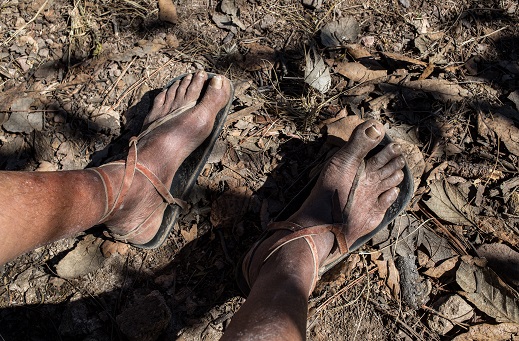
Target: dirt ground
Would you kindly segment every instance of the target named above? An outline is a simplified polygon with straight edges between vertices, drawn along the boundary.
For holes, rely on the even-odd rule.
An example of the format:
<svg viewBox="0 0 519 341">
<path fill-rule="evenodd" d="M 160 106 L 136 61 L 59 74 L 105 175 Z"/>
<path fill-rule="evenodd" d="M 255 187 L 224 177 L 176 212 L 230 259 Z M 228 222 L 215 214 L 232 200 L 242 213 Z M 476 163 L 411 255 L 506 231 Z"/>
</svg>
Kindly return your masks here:
<svg viewBox="0 0 519 341">
<path fill-rule="evenodd" d="M 519 128 L 519 5 L 515 0 L 394 1 L 244 0 L 158 0 L 0 0 L 0 169 L 40 171 L 80 169 L 95 166 L 124 154 L 129 138 L 137 133 L 156 93 L 175 76 L 200 69 L 226 75 L 235 85 L 235 98 L 223 132 L 191 196 L 190 207 L 165 244 L 156 250 L 141 250 L 111 241 L 101 226 L 40 248 L 0 267 L 0 340 L 218 340 L 244 300 L 233 279 L 241 256 L 278 213 L 305 184 L 331 148 L 348 139 L 354 117 L 375 118 L 384 123 L 390 136 L 402 145 L 414 177 L 414 198 L 403 215 L 350 258 L 322 277 L 310 300 L 307 336 L 311 340 L 519 340 Z"/>
</svg>

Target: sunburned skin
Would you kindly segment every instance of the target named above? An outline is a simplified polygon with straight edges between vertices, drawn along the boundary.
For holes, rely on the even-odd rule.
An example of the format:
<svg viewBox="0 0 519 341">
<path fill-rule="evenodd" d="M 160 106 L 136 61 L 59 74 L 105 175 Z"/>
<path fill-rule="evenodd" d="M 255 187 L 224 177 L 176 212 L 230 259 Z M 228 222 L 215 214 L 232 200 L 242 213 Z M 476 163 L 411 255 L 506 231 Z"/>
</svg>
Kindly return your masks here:
<svg viewBox="0 0 519 341">
<path fill-rule="evenodd" d="M 371 232 L 381 223 L 387 210 L 397 198 L 399 191 L 397 187 L 403 179 L 404 175 L 402 170 L 405 164 L 400 147 L 392 143 L 370 158 L 364 160 L 370 151 L 378 145 L 384 136 L 384 127 L 378 122 L 371 120 L 361 124 L 355 129 L 349 142 L 336 153 L 322 171 L 319 179 L 308 197 L 297 212 L 286 220 L 305 227 L 310 227 L 334 223 L 332 204 L 334 195 L 338 194 L 339 204 L 343 211 L 343 232 L 349 247 L 359 238 Z M 331 231 L 311 236 L 316 247 L 318 260 L 306 240 L 302 238 L 293 240 L 281 247 L 265 260 L 270 247 L 291 232 L 281 230 L 275 232 L 268 238 L 263 240 L 252 255 L 250 270 L 248 277 L 251 290 L 247 300 L 233 318 L 222 340 L 305 340 L 308 296 L 311 292 L 316 279 L 315 262 L 322 265 L 328 256 L 334 244 L 334 236 Z M 352 201 L 346 206 L 355 178 L 357 182 Z"/>
</svg>

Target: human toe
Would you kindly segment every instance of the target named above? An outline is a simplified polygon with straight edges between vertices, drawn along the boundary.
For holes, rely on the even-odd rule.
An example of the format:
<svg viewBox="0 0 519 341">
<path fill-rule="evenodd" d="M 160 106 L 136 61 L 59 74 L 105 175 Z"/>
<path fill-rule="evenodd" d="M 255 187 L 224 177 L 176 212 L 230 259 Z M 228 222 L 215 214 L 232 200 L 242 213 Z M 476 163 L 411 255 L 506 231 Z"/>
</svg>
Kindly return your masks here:
<svg viewBox="0 0 519 341">
<path fill-rule="evenodd" d="M 369 120 L 364 122 L 355 128 L 349 141 L 346 145 L 337 152 L 336 156 L 340 159 L 346 160 L 352 156 L 359 160 L 364 159 L 368 153 L 380 143 L 384 135 L 384 127 L 380 122 L 373 120 Z"/>
<path fill-rule="evenodd" d="M 229 80 L 224 77 L 220 75 L 216 75 L 210 80 L 207 88 L 200 102 L 200 105 L 209 109 L 213 111 L 216 109 L 220 110 L 228 102 L 230 94 L 230 84 Z"/>
<path fill-rule="evenodd" d="M 395 171 L 403 169 L 405 165 L 405 160 L 403 156 L 397 156 L 384 165 L 383 167 L 375 171 L 376 172 L 378 173 L 378 178 L 381 179 L 385 179 L 392 175 Z"/>
<path fill-rule="evenodd" d="M 404 174 L 402 170 L 397 170 L 392 174 L 388 177 L 380 182 L 379 187 L 382 191 L 385 191 L 393 187 L 395 187 L 399 185 L 402 181 L 404 177 Z"/>
<path fill-rule="evenodd" d="M 395 201 L 398 197 L 399 191 L 400 191 L 398 187 L 393 187 L 384 192 L 380 195 L 378 199 L 378 203 L 379 209 L 383 210 L 381 211 L 386 211 Z"/>
<path fill-rule="evenodd" d="M 195 73 L 192 77 L 192 79 L 187 89 L 186 90 L 185 98 L 187 102 L 196 101 L 199 99 L 208 76 L 206 72 L 202 70 L 200 70 Z"/>
<path fill-rule="evenodd" d="M 367 162 L 367 167 L 371 170 L 377 170 L 382 168 L 388 164 L 392 160 L 402 155 L 402 150 L 400 145 L 396 143 L 391 143 L 383 148 L 382 150 L 370 158 Z"/>
</svg>

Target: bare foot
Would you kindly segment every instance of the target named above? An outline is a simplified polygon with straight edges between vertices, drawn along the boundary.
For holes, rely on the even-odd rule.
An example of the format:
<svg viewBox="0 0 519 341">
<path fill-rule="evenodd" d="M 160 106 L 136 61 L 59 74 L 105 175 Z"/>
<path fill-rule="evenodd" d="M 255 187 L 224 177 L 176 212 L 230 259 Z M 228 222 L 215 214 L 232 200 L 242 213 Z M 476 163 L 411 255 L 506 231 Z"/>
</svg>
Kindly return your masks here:
<svg viewBox="0 0 519 341">
<path fill-rule="evenodd" d="M 375 148 L 383 139 L 384 131 L 382 124 L 373 120 L 361 124 L 355 129 L 349 142 L 336 153 L 322 171 L 320 176 L 310 194 L 298 211 L 287 220 L 303 227 L 309 227 L 339 223 L 343 223 L 342 233 L 344 234 L 348 248 L 358 239 L 374 230 L 382 221 L 386 212 L 398 196 L 399 192 L 398 186 L 405 176 L 402 170 L 405 164 L 400 146 L 394 143 L 387 145 L 378 153 L 364 161 L 369 152 Z M 284 237 L 289 236 L 290 232 L 281 230 L 275 232 L 258 246 L 254 254 L 263 256 L 253 257 L 249 269 L 249 284 L 252 284 L 260 271 L 265 257 L 274 243 Z M 316 246 L 319 266 L 323 264 L 329 255 L 334 244 L 334 236 L 331 231 L 317 235 L 311 236 Z M 342 216 L 338 219 L 333 217 L 333 206 L 334 198 L 337 194 Z M 292 242 L 308 248 L 302 240 Z M 354 181 L 357 183 L 352 196 L 349 199 Z M 283 253 L 286 247 L 281 247 L 276 253 Z"/>
<path fill-rule="evenodd" d="M 182 107 L 195 105 L 190 109 L 169 120 L 141 138 L 137 143 L 137 161 L 154 173 L 165 186 L 169 188 L 175 173 L 186 157 L 190 155 L 210 134 L 214 125 L 216 114 L 227 104 L 231 92 L 229 81 L 222 76 L 216 76 L 208 81 L 207 73 L 200 71 L 193 75 L 189 75 L 176 82 L 167 89 L 156 96 L 153 106 L 144 123 L 144 128 L 161 118 Z M 150 182 L 140 172 L 135 172 L 135 177 L 122 205 L 110 216 L 102 221 L 113 234 L 124 235 L 132 231 L 131 238 L 125 241 L 135 244 L 143 244 L 149 241 L 155 236 L 163 217 L 163 212 L 167 205 Z M 124 165 L 115 163 L 105 165 L 100 168 L 107 176 L 109 180 L 107 186 L 111 186 L 116 196 L 123 180 Z M 107 202 L 107 212 L 114 204 L 115 198 Z"/>
</svg>

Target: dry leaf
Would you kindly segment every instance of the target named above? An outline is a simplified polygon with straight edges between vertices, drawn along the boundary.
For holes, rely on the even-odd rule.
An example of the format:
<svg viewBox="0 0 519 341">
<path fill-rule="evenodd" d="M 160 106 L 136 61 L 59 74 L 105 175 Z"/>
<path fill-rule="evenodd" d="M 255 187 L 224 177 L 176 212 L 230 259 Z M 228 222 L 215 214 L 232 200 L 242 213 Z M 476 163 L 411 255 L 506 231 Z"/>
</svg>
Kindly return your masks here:
<svg viewBox="0 0 519 341">
<path fill-rule="evenodd" d="M 399 54 L 398 53 L 384 52 L 383 55 L 388 58 L 391 59 L 408 63 L 425 67 L 429 66 L 428 65 L 427 63 L 416 59 Z"/>
<path fill-rule="evenodd" d="M 334 47 L 343 45 L 348 42 L 355 41 L 360 33 L 360 28 L 358 23 L 353 16 L 347 16 L 338 20 L 327 23 L 322 29 L 320 35 L 322 44 L 327 47 Z"/>
<path fill-rule="evenodd" d="M 182 230 L 180 231 L 182 236 L 185 240 L 188 243 L 196 239 L 197 237 L 198 230 L 197 228 L 197 224 L 193 224 L 189 231 Z"/>
<path fill-rule="evenodd" d="M 387 70 L 371 70 L 359 63 L 353 62 L 342 62 L 338 63 L 334 70 L 344 76 L 353 81 L 358 82 L 364 82 L 382 78 L 387 76 Z"/>
<path fill-rule="evenodd" d="M 444 261 L 439 265 L 438 266 L 427 269 L 428 270 L 423 273 L 426 275 L 433 278 L 438 278 L 442 276 L 447 272 L 455 268 L 458 263 L 459 257 L 455 256 Z"/>
<path fill-rule="evenodd" d="M 398 271 L 393 260 L 394 259 L 389 259 L 387 264 L 388 266 L 388 274 L 386 282 L 387 286 L 389 287 L 394 298 L 398 299 L 400 296 L 400 276 Z"/>
<path fill-rule="evenodd" d="M 330 89 L 331 83 L 331 78 L 328 66 L 327 67 L 322 57 L 319 55 L 313 46 L 306 55 L 305 79 L 304 77 L 305 83 L 306 83 L 317 90 L 322 93 L 326 93 Z"/>
<path fill-rule="evenodd" d="M 423 155 L 420 150 L 417 146 L 405 140 L 397 138 L 393 141 L 397 143 L 402 147 L 402 153 L 406 160 L 408 166 L 413 176 L 414 186 L 414 190 L 418 189 L 419 185 L 421 182 L 421 178 L 424 172 L 425 168 L 425 161 Z"/>
<path fill-rule="evenodd" d="M 479 257 L 487 258 L 488 266 L 501 276 L 506 278 L 519 287 L 519 253 L 515 251 L 507 245 L 495 243 L 493 244 L 484 244 L 477 249 L 477 253 Z"/>
<path fill-rule="evenodd" d="M 470 95 L 468 91 L 457 84 L 447 80 L 439 79 L 425 79 L 421 80 L 408 81 L 401 85 L 410 89 L 419 91 L 423 91 L 432 95 L 435 99 L 443 101 L 459 101 L 469 96 Z M 394 84 L 398 83 L 396 80 Z"/>
<path fill-rule="evenodd" d="M 249 50 L 245 56 L 243 61 L 239 62 L 240 67 L 250 72 L 254 71 L 267 70 L 271 70 L 276 62 L 276 53 L 274 49 L 268 46 L 257 43 L 251 43 L 243 46 Z"/>
<path fill-rule="evenodd" d="M 350 55 L 355 59 L 371 58 L 373 57 L 370 52 L 361 46 L 357 44 L 348 44 L 345 46 L 348 53 Z"/>
<path fill-rule="evenodd" d="M 462 193 L 454 186 L 445 181 L 435 181 L 430 184 L 430 198 L 424 201 L 427 206 L 440 218 L 453 224 L 472 225 L 472 219 L 469 219 L 470 214 L 466 213 L 468 204 Z"/>
<path fill-rule="evenodd" d="M 508 150 L 515 155 L 519 157 L 519 130 L 514 124 L 513 120 L 502 115 L 497 114 L 490 118 L 487 118 L 482 115 L 482 119 L 485 124 L 492 130 L 496 133 L 498 137 L 502 140 Z"/>
<path fill-rule="evenodd" d="M 519 340 L 519 324 L 513 323 L 502 323 L 497 325 L 485 324 L 481 324 L 469 327 L 469 332 L 461 334 L 452 339 L 452 341 L 502 341 Z"/>
<path fill-rule="evenodd" d="M 356 115 L 351 115 L 342 118 L 331 123 L 327 125 L 327 142 L 331 144 L 336 146 L 341 147 L 349 140 L 353 131 L 357 126 L 364 121 Z"/>
<path fill-rule="evenodd" d="M 474 314 L 474 310 L 460 295 L 451 295 L 447 297 L 443 296 L 433 305 L 439 314 L 434 313 L 429 315 L 427 321 L 430 328 L 441 335 L 444 335 L 454 328 L 454 323 L 460 323 L 472 318 Z"/>
<path fill-rule="evenodd" d="M 519 235 L 512 230 L 502 218 L 482 216 L 478 216 L 477 227 L 484 232 L 494 236 L 499 239 L 512 245 L 512 246 L 519 247 Z"/>
<path fill-rule="evenodd" d="M 176 7 L 172 0 L 158 0 L 159 14 L 159 20 L 175 24 L 178 22 L 178 19 Z"/>
<path fill-rule="evenodd" d="M 514 90 L 516 91 L 511 92 L 507 98 L 512 101 L 515 105 L 518 111 L 519 109 L 519 90 Z"/>
<path fill-rule="evenodd" d="M 101 245 L 101 251 L 104 257 L 108 258 L 115 254 L 126 255 L 129 250 L 129 244 L 121 242 L 113 241 L 109 240 L 105 240 Z"/>
<path fill-rule="evenodd" d="M 499 322 L 512 322 L 519 323 L 519 301 L 513 295 L 510 289 L 504 286 L 498 276 L 491 270 L 487 268 L 482 268 L 462 261 L 456 273 L 456 281 L 465 293 L 466 298 L 479 309 Z"/>
<path fill-rule="evenodd" d="M 425 248 L 431 261 L 436 265 L 440 262 L 452 257 L 456 255 L 456 253 L 449 244 L 447 240 L 426 229 L 420 229 L 417 244 L 418 246 L 423 245 Z"/>
</svg>

